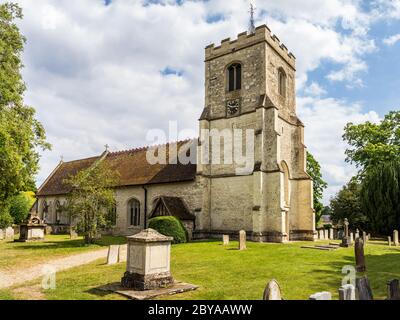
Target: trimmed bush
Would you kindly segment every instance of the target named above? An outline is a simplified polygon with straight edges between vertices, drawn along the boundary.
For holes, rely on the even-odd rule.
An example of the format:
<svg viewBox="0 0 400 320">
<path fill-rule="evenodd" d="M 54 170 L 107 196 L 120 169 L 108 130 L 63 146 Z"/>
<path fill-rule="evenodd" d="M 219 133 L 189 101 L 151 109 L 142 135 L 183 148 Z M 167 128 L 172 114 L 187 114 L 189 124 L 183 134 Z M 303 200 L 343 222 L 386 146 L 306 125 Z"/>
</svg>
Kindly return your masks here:
<svg viewBox="0 0 400 320">
<path fill-rule="evenodd" d="M 149 220 L 149 228 L 151 228 L 166 236 L 174 237 L 173 243 L 187 243 L 187 238 L 186 231 L 183 225 L 180 220 L 172 216 L 162 216 L 160 217 L 156 217 Z"/>
</svg>

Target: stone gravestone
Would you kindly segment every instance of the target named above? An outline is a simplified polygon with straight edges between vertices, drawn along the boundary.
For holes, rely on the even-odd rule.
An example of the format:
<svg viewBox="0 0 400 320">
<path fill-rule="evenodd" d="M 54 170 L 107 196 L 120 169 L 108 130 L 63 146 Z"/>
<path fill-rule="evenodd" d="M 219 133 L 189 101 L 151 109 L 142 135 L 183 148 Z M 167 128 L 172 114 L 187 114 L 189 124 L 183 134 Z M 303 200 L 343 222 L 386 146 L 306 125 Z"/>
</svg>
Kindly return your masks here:
<svg viewBox="0 0 400 320">
<path fill-rule="evenodd" d="M 78 238 L 78 234 L 75 229 L 74 227 L 70 227 L 70 239 L 76 239 Z"/>
<path fill-rule="evenodd" d="M 399 244 L 398 236 L 398 232 L 399 231 L 395 230 L 393 232 L 393 238 L 394 246 L 398 246 Z"/>
<path fill-rule="evenodd" d="M 388 236 L 388 245 L 391 246 L 392 245 L 391 238 L 392 237 Z"/>
<path fill-rule="evenodd" d="M 335 229 L 331 228 L 329 230 L 329 238 L 330 240 L 334 240 L 334 230 Z"/>
<path fill-rule="evenodd" d="M 5 229 L 5 240 L 9 241 L 13 241 L 14 239 L 14 229 L 11 227 L 9 227 Z"/>
<path fill-rule="evenodd" d="M 161 234 L 155 230 L 148 228 L 135 235 L 128 237 L 128 254 L 126 271 L 121 280 L 121 286 L 125 288 L 130 288 L 138 291 L 153 290 L 173 284 L 174 280 L 170 272 L 170 256 L 172 237 L 168 237 Z"/>
<path fill-rule="evenodd" d="M 344 234 L 342 238 L 342 241 L 340 245 L 342 247 L 348 247 L 352 245 L 352 243 L 351 239 L 349 235 L 349 227 L 348 229 L 349 223 L 347 218 L 345 218 L 344 221 Z"/>
<path fill-rule="evenodd" d="M 355 235 L 355 239 L 358 239 L 360 237 L 360 233 L 358 228 L 357 227 Z"/>
<path fill-rule="evenodd" d="M 364 277 L 358 278 L 356 278 L 356 287 L 358 292 L 359 298 L 359 300 L 373 300 L 373 298 L 372 291 L 370 287 L 368 278 L 365 275 Z"/>
<path fill-rule="evenodd" d="M 394 279 L 387 282 L 387 300 L 400 300 L 400 296 L 399 281 L 398 279 Z"/>
<path fill-rule="evenodd" d="M 229 235 L 223 235 L 223 245 L 225 246 L 229 245 Z"/>
<path fill-rule="evenodd" d="M 319 238 L 320 240 L 324 240 L 325 239 L 324 234 L 324 230 L 320 229 L 322 230 L 319 230 Z"/>
<path fill-rule="evenodd" d="M 263 300 L 282 300 L 281 290 L 279 285 L 277 281 L 273 279 L 267 285 L 264 291 L 263 298 Z"/>
<path fill-rule="evenodd" d="M 242 229 L 239 233 L 239 250 L 245 250 L 246 248 L 246 232 L 243 230 Z"/>
<path fill-rule="evenodd" d="M 367 235 L 365 231 L 364 232 L 363 230 L 362 237 L 364 244 L 365 246 L 367 243 Z"/>
<path fill-rule="evenodd" d="M 4 240 L 4 232 L 1 228 L 0 230 L 0 241 L 3 240 Z"/>
<path fill-rule="evenodd" d="M 328 240 L 329 238 L 329 231 L 330 230 L 326 229 L 324 231 L 324 236 L 325 240 Z"/>
<path fill-rule="evenodd" d="M 109 248 L 107 258 L 107 265 L 112 265 L 118 263 L 119 251 L 119 245 L 110 245 Z"/>
<path fill-rule="evenodd" d="M 354 300 L 356 299 L 355 292 L 355 287 L 351 284 L 346 284 L 348 285 L 343 285 L 343 286 L 339 288 L 339 300 Z"/>
<path fill-rule="evenodd" d="M 125 245 L 121 245 L 119 246 L 119 250 L 118 254 L 119 256 L 118 258 L 118 262 L 123 262 L 127 261 L 127 244 L 123 244 Z"/>
<path fill-rule="evenodd" d="M 356 267 L 356 271 L 359 272 L 365 272 L 366 270 L 365 260 L 364 251 L 364 244 L 362 239 L 361 238 L 357 238 L 355 244 L 355 251 Z"/>
<path fill-rule="evenodd" d="M 353 244 L 354 240 L 354 236 L 353 233 L 350 233 L 350 244 Z"/>
<path fill-rule="evenodd" d="M 322 292 L 314 294 L 309 297 L 309 300 L 331 300 L 332 298 L 332 296 L 330 292 Z"/>
</svg>

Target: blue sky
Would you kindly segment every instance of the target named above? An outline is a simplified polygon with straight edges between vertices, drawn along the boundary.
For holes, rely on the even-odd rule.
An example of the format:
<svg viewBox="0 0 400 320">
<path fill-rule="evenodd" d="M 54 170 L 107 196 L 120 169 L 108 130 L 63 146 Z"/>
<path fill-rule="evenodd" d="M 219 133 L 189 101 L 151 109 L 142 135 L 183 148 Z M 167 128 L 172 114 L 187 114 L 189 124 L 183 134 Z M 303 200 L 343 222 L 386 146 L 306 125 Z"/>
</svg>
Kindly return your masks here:
<svg viewBox="0 0 400 320">
<path fill-rule="evenodd" d="M 249 0 L 211 0 L 207 1 L 143 0 L 18 0 L 26 15 L 19 26 L 28 40 L 24 56 L 24 78 L 27 84 L 26 102 L 36 107 L 40 121 L 44 124 L 53 150 L 42 154 L 41 169 L 37 179 L 39 185 L 58 163 L 61 155 L 66 161 L 99 154 L 107 143 L 113 151 L 147 144 L 145 137 L 148 130 L 155 128 L 167 130 L 169 120 L 177 120 L 181 129 L 187 129 L 188 136 L 197 134 L 197 120 L 204 106 L 204 46 L 229 37 L 234 38 L 248 27 Z M 397 60 L 400 55 L 400 0 L 376 0 L 372 1 L 352 0 L 256 0 L 256 25 L 267 23 L 270 28 L 297 57 L 297 112 L 306 126 L 305 138 L 308 148 L 321 163 L 324 177 L 330 185 L 323 198 L 326 203 L 356 171 L 354 167 L 344 162 L 346 146 L 342 140 L 343 128 L 347 122 L 379 121 L 389 110 L 399 109 L 400 65 Z"/>
</svg>

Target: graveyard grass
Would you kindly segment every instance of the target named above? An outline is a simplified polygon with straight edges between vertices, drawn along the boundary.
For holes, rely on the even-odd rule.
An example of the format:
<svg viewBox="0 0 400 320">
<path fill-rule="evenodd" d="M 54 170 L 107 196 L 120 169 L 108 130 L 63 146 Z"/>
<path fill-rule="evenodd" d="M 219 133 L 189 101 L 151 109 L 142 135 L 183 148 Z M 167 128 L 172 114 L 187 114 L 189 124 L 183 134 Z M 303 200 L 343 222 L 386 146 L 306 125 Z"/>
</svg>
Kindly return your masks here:
<svg viewBox="0 0 400 320">
<path fill-rule="evenodd" d="M 301 246 L 311 244 L 299 242 L 288 244 L 264 244 L 247 242 L 247 251 L 238 251 L 238 242 L 231 242 L 229 246 L 223 246 L 221 241 L 202 241 L 176 245 L 172 246 L 171 270 L 175 279 L 197 285 L 201 287 L 195 291 L 161 298 L 159 299 L 199 299 L 203 300 L 214 299 L 218 300 L 233 299 L 245 300 L 250 299 L 261 300 L 266 283 L 273 278 L 279 282 L 285 300 L 307 299 L 311 294 L 322 291 L 331 291 L 334 299 L 338 299 L 337 291 L 344 276 L 341 272 L 344 265 L 354 265 L 354 248 L 341 248 L 335 251 L 323 251 L 308 249 L 302 249 Z M 107 266 L 103 259 L 90 264 L 74 268 L 57 274 L 57 288 L 53 290 L 42 291 L 44 299 L 125 299 L 115 294 L 108 294 L 95 289 L 101 286 L 110 283 L 119 281 L 125 270 L 125 262 L 112 266 Z M 365 247 L 366 261 L 369 278 L 375 299 L 384 299 L 386 294 L 386 281 L 396 278 L 400 278 L 400 247 L 388 247 L 386 242 L 372 241 Z M 12 289 L 0 293 L 0 298 L 11 299 L 19 299 Z M 320 241 L 316 243 L 328 243 L 328 241 Z M 36 281 L 36 285 L 41 282 Z"/>
<path fill-rule="evenodd" d="M 44 242 L 12 242 L 0 241 L 0 270 L 11 270 L 15 268 L 26 268 L 36 264 L 42 263 L 59 258 L 71 255 L 99 249 L 105 249 L 108 245 L 126 243 L 125 237 L 118 237 L 104 236 L 95 243 L 97 244 L 85 245 L 81 236 L 74 240 L 71 240 L 69 235 L 46 235 Z"/>
</svg>

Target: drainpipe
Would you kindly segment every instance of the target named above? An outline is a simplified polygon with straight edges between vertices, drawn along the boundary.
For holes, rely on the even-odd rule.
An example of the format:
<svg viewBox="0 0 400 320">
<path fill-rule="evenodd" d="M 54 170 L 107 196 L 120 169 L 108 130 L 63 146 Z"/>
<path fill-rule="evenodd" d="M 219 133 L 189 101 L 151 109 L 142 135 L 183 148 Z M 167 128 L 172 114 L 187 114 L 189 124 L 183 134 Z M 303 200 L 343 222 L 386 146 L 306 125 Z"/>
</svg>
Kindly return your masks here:
<svg viewBox="0 0 400 320">
<path fill-rule="evenodd" d="M 142 187 L 144 191 L 144 229 L 148 228 L 147 227 L 147 191 L 148 191 L 145 186 L 142 186 Z"/>
</svg>

